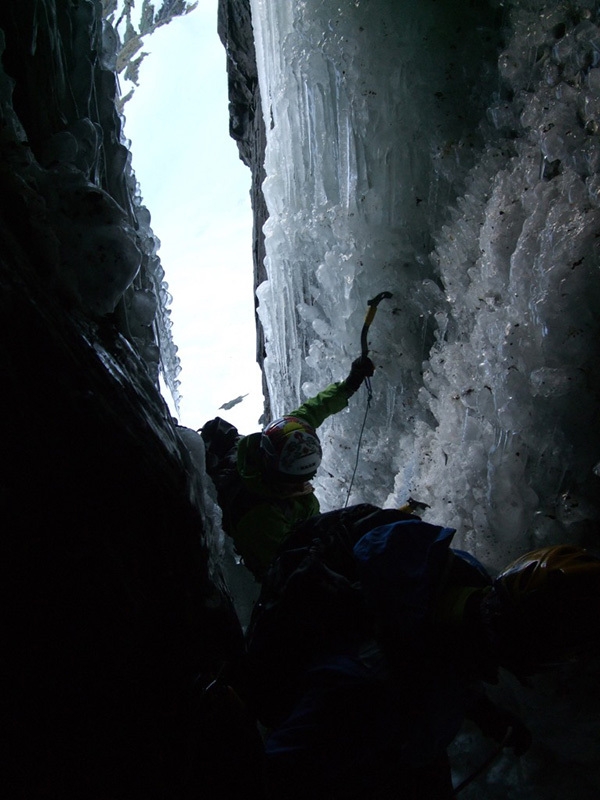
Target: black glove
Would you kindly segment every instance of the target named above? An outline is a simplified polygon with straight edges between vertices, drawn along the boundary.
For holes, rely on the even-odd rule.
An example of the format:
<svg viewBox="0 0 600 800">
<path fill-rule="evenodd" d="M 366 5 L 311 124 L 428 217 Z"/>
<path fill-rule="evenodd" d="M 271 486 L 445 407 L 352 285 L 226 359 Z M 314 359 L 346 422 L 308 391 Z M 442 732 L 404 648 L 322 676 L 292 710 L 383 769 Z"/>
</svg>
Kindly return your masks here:
<svg viewBox="0 0 600 800">
<path fill-rule="evenodd" d="M 349 397 L 356 392 L 366 377 L 371 377 L 374 373 L 374 366 L 371 360 L 366 356 L 362 356 L 353 361 L 350 372 L 345 382 L 346 387 Z"/>
<path fill-rule="evenodd" d="M 513 748 L 515 755 L 519 756 L 525 753 L 531 745 L 532 741 L 531 733 L 519 718 L 513 713 L 495 706 L 488 698 L 482 698 L 469 716 L 477 725 L 484 735 L 491 737 L 499 743 L 503 742 L 504 746 Z"/>
</svg>

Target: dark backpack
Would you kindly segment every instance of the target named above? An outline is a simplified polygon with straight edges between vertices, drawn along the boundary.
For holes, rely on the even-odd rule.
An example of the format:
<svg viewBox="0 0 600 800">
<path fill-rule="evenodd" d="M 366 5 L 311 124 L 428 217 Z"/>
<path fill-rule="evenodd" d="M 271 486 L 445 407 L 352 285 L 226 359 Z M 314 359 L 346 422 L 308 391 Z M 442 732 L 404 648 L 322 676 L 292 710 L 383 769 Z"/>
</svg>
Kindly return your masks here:
<svg viewBox="0 0 600 800">
<path fill-rule="evenodd" d="M 269 727 L 277 725 L 289 712 L 302 686 L 301 675 L 313 663 L 324 656 L 352 649 L 374 635 L 374 624 L 359 583 L 353 548 L 357 541 L 371 529 L 396 521 L 409 519 L 410 515 L 397 510 L 382 510 L 367 503 L 318 515 L 296 526 L 281 548 L 264 578 L 261 593 L 253 611 L 247 634 L 248 669 L 251 700 L 258 718 Z"/>
</svg>

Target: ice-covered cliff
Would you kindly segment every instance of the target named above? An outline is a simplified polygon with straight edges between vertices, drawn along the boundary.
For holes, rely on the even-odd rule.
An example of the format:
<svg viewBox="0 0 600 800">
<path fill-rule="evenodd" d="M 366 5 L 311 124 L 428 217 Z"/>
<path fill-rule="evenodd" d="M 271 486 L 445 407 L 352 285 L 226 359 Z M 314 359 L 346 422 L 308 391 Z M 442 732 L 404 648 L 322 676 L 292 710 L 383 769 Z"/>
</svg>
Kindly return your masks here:
<svg viewBox="0 0 600 800">
<path fill-rule="evenodd" d="M 232 131 L 253 170 L 259 312 L 266 339 L 258 339 L 274 415 L 344 374 L 356 353 L 368 298 L 389 290 L 370 330 L 370 348 L 377 368 L 352 497 L 392 506 L 412 496 L 430 505 L 425 518 L 458 528 L 458 541 L 494 568 L 533 545 L 569 540 L 598 548 L 600 432 L 598 426 L 600 34 L 597 3 L 530 0 L 481 3 L 304 0 L 298 3 L 251 2 L 258 60 L 254 65 L 248 2 L 222 0 L 219 29 L 229 55 Z M 205 486 L 199 437 L 176 426 L 156 388 L 159 365 L 177 393 L 177 356 L 169 331 L 167 293 L 147 210 L 142 207 L 116 111 L 115 31 L 101 22 L 101 0 L 25 0 L 0 6 L 0 256 L 3 392 L 1 493 L 3 530 L 2 589 L 14 623 L 5 644 L 5 702 L 10 733 L 7 781 L 15 797 L 137 797 L 248 796 L 260 778 L 255 739 L 223 695 L 204 692 L 241 653 L 240 632 L 220 576 L 218 515 Z M 506 753 L 469 791 L 472 797 L 596 800 L 600 782 L 597 663 L 560 671 L 526 689 L 506 681 L 497 689 L 533 728 L 535 746 L 521 762 Z M 360 395 L 324 429 L 325 460 L 316 487 L 326 509 L 346 502 L 367 400 Z M 490 745 L 466 727 L 451 753 L 457 779 L 471 772 Z"/>
<path fill-rule="evenodd" d="M 265 190 L 270 216 L 266 227 L 268 280 L 259 289 L 261 319 L 268 331 L 266 370 L 276 413 L 332 378 L 340 378 L 358 349 L 358 338 L 368 299 L 383 289 L 393 292 L 393 301 L 383 303 L 370 333 L 378 372 L 355 497 L 395 504 L 412 495 L 430 504 L 432 514 L 461 529 L 466 544 L 497 564 L 523 547 L 567 538 L 584 542 L 598 530 L 598 431 L 598 171 L 598 33 L 595 3 L 580 4 L 577 10 L 560 2 L 471 4 L 358 2 L 345 9 L 329 3 L 303 3 L 295 11 L 258 0 L 253 4 L 265 116 L 269 121 Z M 320 491 L 331 507 L 340 504 L 348 479 L 347 439 L 357 427 L 362 408 L 332 421 Z"/>
<path fill-rule="evenodd" d="M 429 505 L 424 518 L 457 528 L 457 542 L 495 569 L 531 548 L 565 541 L 600 547 L 600 374 L 598 370 L 600 319 L 599 239 L 600 235 L 600 32 L 598 3 L 522 0 L 490 3 L 368 0 L 344 4 L 317 0 L 288 5 L 252 0 L 260 84 L 267 135 L 264 191 L 270 216 L 265 226 L 267 280 L 258 288 L 259 312 L 266 334 L 265 370 L 275 416 L 334 379 L 341 379 L 359 350 L 359 338 L 368 300 L 385 289 L 394 297 L 381 303 L 370 333 L 371 355 L 377 367 L 351 498 L 395 507 L 411 496 Z M 533 691 L 507 690 L 535 730 L 536 744 L 529 760 L 498 765 L 473 792 L 490 797 L 593 797 L 599 789 L 598 695 L 592 673 L 562 675 Z M 323 426 L 324 459 L 316 490 L 327 509 L 346 501 L 365 412 L 365 396 Z"/>
</svg>

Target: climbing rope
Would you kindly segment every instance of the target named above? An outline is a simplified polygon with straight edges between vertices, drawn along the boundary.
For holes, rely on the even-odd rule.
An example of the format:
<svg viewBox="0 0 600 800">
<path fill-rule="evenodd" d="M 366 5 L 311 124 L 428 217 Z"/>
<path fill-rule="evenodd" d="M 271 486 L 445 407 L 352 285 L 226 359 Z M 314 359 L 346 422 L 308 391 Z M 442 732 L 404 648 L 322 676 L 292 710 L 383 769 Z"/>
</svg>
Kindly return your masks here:
<svg viewBox="0 0 600 800">
<path fill-rule="evenodd" d="M 370 378 L 366 378 L 365 381 L 368 393 L 366 406 L 358 442 L 355 464 L 348 489 L 344 506 L 345 509 L 348 505 L 348 504 L 359 462 L 362 439 L 366 424 L 367 417 L 369 412 L 372 398 L 372 391 Z"/>
</svg>

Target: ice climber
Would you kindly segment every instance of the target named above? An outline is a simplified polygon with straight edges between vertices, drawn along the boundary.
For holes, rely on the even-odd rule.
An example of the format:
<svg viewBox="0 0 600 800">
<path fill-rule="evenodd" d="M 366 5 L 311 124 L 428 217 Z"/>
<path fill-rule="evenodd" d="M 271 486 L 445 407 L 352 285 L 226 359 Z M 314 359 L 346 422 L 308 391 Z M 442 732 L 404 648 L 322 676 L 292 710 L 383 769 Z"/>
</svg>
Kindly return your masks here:
<svg viewBox="0 0 600 800">
<path fill-rule="evenodd" d="M 600 558 L 570 544 L 548 547 L 523 555 L 494 578 L 470 554 L 449 548 L 455 530 L 432 525 L 398 511 L 358 506 L 321 515 L 296 529 L 268 571 L 248 632 L 249 697 L 259 720 L 271 730 L 265 742 L 271 800 L 347 800 L 397 798 L 404 800 L 449 800 L 453 795 L 446 749 L 468 717 L 486 734 L 521 755 L 530 746 L 531 734 L 515 714 L 491 703 L 483 685 L 498 683 L 500 667 L 521 679 L 587 655 L 598 656 L 597 632 L 600 621 Z"/>
<path fill-rule="evenodd" d="M 295 525 L 319 513 L 320 507 L 310 482 L 316 474 L 322 458 L 321 445 L 316 431 L 325 419 L 347 407 L 349 398 L 355 393 L 366 378 L 374 374 L 374 366 L 370 359 L 363 355 L 355 360 L 346 379 L 332 384 L 288 414 L 271 422 L 263 431 L 240 437 L 234 427 L 218 418 L 204 425 L 201 434 L 205 442 L 207 469 L 217 488 L 219 503 L 223 512 L 223 528 L 233 538 L 236 551 L 259 582 L 280 546 Z"/>
</svg>

